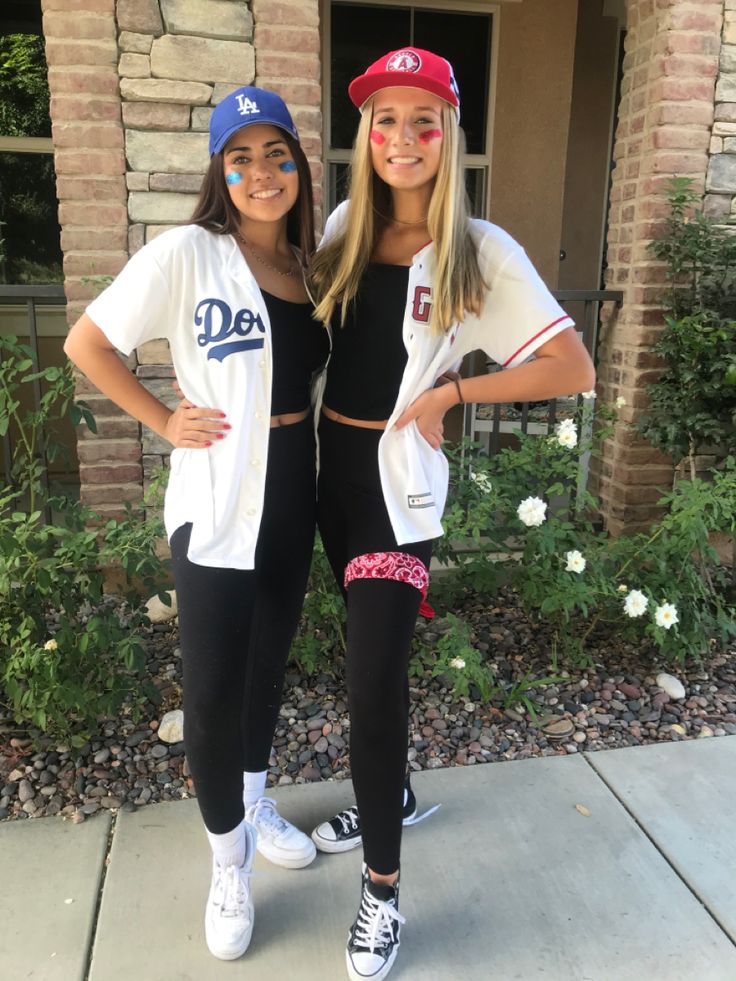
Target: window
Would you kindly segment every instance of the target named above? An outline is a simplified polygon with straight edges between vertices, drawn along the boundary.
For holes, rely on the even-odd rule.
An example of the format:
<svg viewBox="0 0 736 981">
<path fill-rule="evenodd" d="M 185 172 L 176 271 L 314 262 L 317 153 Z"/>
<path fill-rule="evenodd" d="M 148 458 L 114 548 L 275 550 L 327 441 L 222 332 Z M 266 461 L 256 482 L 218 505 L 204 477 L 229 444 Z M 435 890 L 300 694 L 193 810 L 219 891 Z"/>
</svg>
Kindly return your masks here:
<svg viewBox="0 0 736 981">
<path fill-rule="evenodd" d="M 487 217 L 490 156 L 490 91 L 492 72 L 492 17 L 489 3 L 481 1 L 440 4 L 435 0 L 413 3 L 397 3 L 390 0 L 368 3 L 333 0 L 324 7 L 324 64 L 329 67 L 325 80 L 325 121 L 326 201 L 330 211 L 345 196 L 347 171 L 358 115 L 347 94 L 348 83 L 385 52 L 407 45 L 429 49 L 445 57 L 453 65 L 461 96 L 461 124 L 466 134 L 467 152 L 465 157 L 466 183 L 474 215 Z"/>
<path fill-rule="evenodd" d="M 0 283 L 17 284 L 53 283 L 62 281 L 62 260 L 49 111 L 49 95 L 41 23 L 40 4 L 10 0 L 0 16 Z"/>
</svg>

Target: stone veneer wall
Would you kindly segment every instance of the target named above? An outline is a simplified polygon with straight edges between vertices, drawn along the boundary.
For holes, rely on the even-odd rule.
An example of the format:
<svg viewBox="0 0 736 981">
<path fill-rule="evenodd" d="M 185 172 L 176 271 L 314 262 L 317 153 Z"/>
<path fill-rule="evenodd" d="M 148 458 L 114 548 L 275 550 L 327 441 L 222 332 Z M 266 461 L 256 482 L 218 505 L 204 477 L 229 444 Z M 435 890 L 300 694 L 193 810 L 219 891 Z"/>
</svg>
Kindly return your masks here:
<svg viewBox="0 0 736 981">
<path fill-rule="evenodd" d="M 717 220 L 727 221 L 729 217 L 736 222 L 736 0 L 725 0 L 725 5 L 719 75 L 717 80 L 715 97 L 716 101 L 714 122 L 710 147 L 711 158 L 709 164 L 706 181 L 705 212 Z"/>
<path fill-rule="evenodd" d="M 245 84 L 257 84 L 279 91 L 291 108 L 312 168 L 317 206 L 321 201 L 321 105 L 318 0 L 116 0 L 42 0 L 49 76 L 69 323 L 73 323 L 102 284 L 83 283 L 83 277 L 114 276 L 137 249 L 166 229 L 189 218 L 208 162 L 208 122 L 213 107 L 231 90 Z M 140 501 L 149 476 L 168 458 L 169 444 L 128 418 L 81 378 L 77 390 L 90 402 L 99 424 L 96 439 L 81 429 L 79 446 L 82 499 L 106 515 L 120 514 L 124 500 Z M 143 345 L 127 362 L 144 384 L 157 396 L 173 404 L 171 359 L 165 341 Z"/>
<path fill-rule="evenodd" d="M 663 326 L 661 302 L 665 272 L 663 264 L 656 261 L 647 246 L 658 235 L 667 214 L 666 186 L 672 175 L 690 176 L 703 194 L 714 123 L 714 94 L 724 21 L 724 0 L 628 0 L 624 69 L 615 146 L 609 219 L 607 286 L 624 291 L 624 304 L 616 317 L 611 310 L 602 331 L 598 373 L 600 398 L 609 403 L 621 395 L 627 401 L 612 439 L 605 445 L 603 458 L 593 471 L 608 528 L 614 533 L 647 527 L 658 513 L 655 506 L 663 488 L 672 484 L 672 462 L 638 437 L 632 425 L 647 401 L 646 386 L 657 378 L 659 361 L 650 350 Z M 716 156 L 710 159 L 709 180 L 725 169 Z M 732 37 L 734 0 L 728 0 L 726 31 Z M 719 91 L 727 90 L 721 81 Z"/>
</svg>

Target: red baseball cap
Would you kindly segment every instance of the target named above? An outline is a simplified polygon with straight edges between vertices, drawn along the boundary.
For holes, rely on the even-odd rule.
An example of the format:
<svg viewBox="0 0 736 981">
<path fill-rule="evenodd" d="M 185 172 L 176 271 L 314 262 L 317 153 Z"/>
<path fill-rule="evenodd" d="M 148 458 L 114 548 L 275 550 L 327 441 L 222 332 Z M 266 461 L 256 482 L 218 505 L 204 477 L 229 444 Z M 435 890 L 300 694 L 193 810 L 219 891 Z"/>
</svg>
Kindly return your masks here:
<svg viewBox="0 0 736 981">
<path fill-rule="evenodd" d="M 355 78 L 350 84 L 348 90 L 352 102 L 360 109 L 370 97 L 383 88 L 398 86 L 414 87 L 429 92 L 450 104 L 456 111 L 459 118 L 459 92 L 451 64 L 445 59 L 429 51 L 412 47 L 405 47 L 388 53 L 369 66 L 365 73 Z"/>
</svg>

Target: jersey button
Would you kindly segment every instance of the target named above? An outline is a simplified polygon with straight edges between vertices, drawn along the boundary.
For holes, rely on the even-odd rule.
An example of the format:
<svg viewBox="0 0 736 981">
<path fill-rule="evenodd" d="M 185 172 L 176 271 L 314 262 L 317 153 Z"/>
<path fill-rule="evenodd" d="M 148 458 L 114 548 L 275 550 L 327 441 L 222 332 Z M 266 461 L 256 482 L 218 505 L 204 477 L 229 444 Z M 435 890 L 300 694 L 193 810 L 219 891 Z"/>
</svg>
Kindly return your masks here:
<svg viewBox="0 0 736 981">
<path fill-rule="evenodd" d="M 262 368 L 265 368 L 267 365 L 267 363 L 265 359 L 263 361 L 262 359 L 259 363 Z"/>
<path fill-rule="evenodd" d="M 257 511 L 255 508 L 249 508 L 247 511 L 248 516 L 252 516 L 256 515 Z"/>
<path fill-rule="evenodd" d="M 251 460 L 251 465 L 258 468 L 261 466 L 261 462 L 259 458 L 255 458 Z"/>
</svg>

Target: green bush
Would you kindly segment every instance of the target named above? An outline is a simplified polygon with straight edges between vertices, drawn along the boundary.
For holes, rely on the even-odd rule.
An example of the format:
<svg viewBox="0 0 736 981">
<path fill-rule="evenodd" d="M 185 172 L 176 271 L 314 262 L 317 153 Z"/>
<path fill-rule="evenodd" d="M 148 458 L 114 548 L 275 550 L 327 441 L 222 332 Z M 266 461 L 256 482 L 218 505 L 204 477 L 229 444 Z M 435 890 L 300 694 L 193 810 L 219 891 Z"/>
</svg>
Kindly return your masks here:
<svg viewBox="0 0 736 981">
<path fill-rule="evenodd" d="M 502 568 L 505 580 L 517 591 L 529 616 L 545 620 L 552 626 L 563 661 L 587 662 L 586 644 L 593 630 L 601 625 L 624 636 L 649 638 L 665 657 L 681 662 L 704 655 L 712 641 L 723 643 L 736 634 L 733 605 L 729 603 L 730 577 L 710 543 L 711 532 L 733 532 L 736 527 L 736 461 L 730 457 L 711 479 L 680 482 L 659 501 L 667 513 L 646 533 L 612 539 L 596 525 L 597 501 L 584 487 L 580 471 L 580 454 L 597 455 L 615 414 L 603 405 L 597 411 L 603 424 L 590 436 L 591 400 L 584 400 L 572 419 L 561 424 L 556 435 L 543 437 L 519 434 L 519 449 L 506 449 L 490 459 L 466 444 L 451 460 L 452 481 L 451 528 L 437 550 L 444 560 L 456 562 L 455 580 L 481 593 Z M 475 552 L 468 556 L 460 545 L 469 540 L 475 544 Z M 574 426 L 576 445 L 572 447 L 569 434 Z M 578 445 L 577 432 L 589 433 Z"/>
<path fill-rule="evenodd" d="M 54 442 L 41 443 L 55 421 L 70 413 L 73 423 L 95 424 L 85 403 L 75 403 L 71 366 L 34 372 L 31 350 L 12 338 L 0 338 L 0 436 L 13 429 L 14 447 L 11 474 L 0 492 L 0 700 L 18 725 L 81 745 L 96 728 L 98 717 L 115 714 L 126 701 L 132 713 L 152 688 L 143 680 L 144 651 L 138 628 L 148 622 L 136 586 L 152 592 L 162 588 L 165 569 L 156 554 L 156 542 L 163 530 L 157 521 L 145 521 L 130 508 L 126 520 L 102 523 L 98 515 L 68 497 L 51 496 L 45 484 L 43 452 L 51 459 L 61 450 Z M 122 568 L 129 586 L 127 611 L 119 602 L 112 603 L 104 596 L 104 570 L 114 565 Z M 44 384 L 40 407 L 23 412 L 20 392 L 36 380 Z"/>
<path fill-rule="evenodd" d="M 290 654 L 290 660 L 298 670 L 309 676 L 322 673 L 333 674 L 335 670 L 335 656 L 345 654 L 345 606 L 336 584 L 320 538 L 317 535 L 299 630 L 293 642 Z"/>
<path fill-rule="evenodd" d="M 699 199 L 689 179 L 677 178 L 671 182 L 669 194 L 670 212 L 665 235 L 651 244 L 653 254 L 665 262 L 669 286 L 665 299 L 668 311 L 663 332 L 652 349 L 662 358 L 663 371 L 658 380 L 647 388 L 650 404 L 636 428 L 656 447 L 671 455 L 676 463 L 688 459 L 691 478 L 695 476 L 695 455 L 705 447 L 732 448 L 736 439 L 736 237 L 693 209 Z"/>
</svg>

